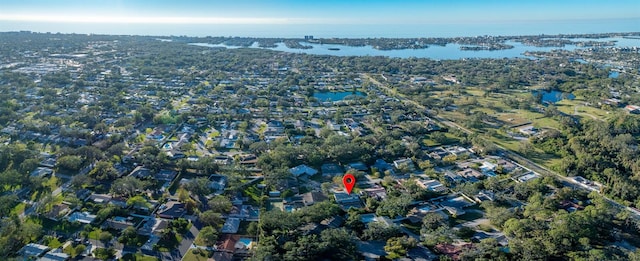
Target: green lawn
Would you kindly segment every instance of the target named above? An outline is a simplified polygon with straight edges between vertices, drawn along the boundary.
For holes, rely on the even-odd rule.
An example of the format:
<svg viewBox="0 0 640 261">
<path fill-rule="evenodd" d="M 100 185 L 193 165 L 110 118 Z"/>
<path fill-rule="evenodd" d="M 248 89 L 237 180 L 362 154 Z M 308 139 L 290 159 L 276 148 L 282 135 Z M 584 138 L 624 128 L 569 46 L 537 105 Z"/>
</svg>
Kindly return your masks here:
<svg viewBox="0 0 640 261">
<path fill-rule="evenodd" d="M 467 221 L 472 221 L 483 217 L 483 214 L 479 212 L 475 211 L 467 211 L 464 215 L 458 216 L 457 219 Z"/>
<path fill-rule="evenodd" d="M 52 175 L 44 184 L 44 186 L 49 188 L 51 192 L 58 188 L 58 183 L 59 181 L 57 177 L 53 176 Z"/>
<path fill-rule="evenodd" d="M 251 223 L 256 223 L 258 222 L 245 221 L 241 221 L 237 234 L 244 235 L 248 235 L 247 229 Z"/>
<path fill-rule="evenodd" d="M 179 246 L 180 242 L 182 241 L 182 237 L 176 233 L 174 238 L 172 238 L 169 240 L 160 240 L 156 245 L 156 249 L 161 252 L 169 252 Z"/>
<path fill-rule="evenodd" d="M 211 253 L 210 254 L 207 250 L 201 249 L 190 249 L 183 258 L 182 261 L 206 261 L 210 255 Z"/>
<path fill-rule="evenodd" d="M 408 229 L 414 233 L 418 234 L 418 235 L 422 234 L 420 232 L 421 228 L 421 224 L 419 223 L 414 224 L 408 221 L 409 220 L 406 220 L 402 221 L 402 226 L 406 227 Z"/>
<path fill-rule="evenodd" d="M 489 139 L 493 142 L 510 150 L 515 151 L 519 151 L 520 141 L 503 136 L 495 137 L 497 136 L 491 136 Z"/>
<path fill-rule="evenodd" d="M 98 240 L 99 240 L 99 236 L 102 231 L 101 229 L 97 229 L 92 231 L 88 234 L 89 239 Z"/>
<path fill-rule="evenodd" d="M 11 210 L 11 214 L 19 215 L 23 213 L 24 212 L 26 207 L 26 203 L 22 202 L 17 205 Z"/>
<path fill-rule="evenodd" d="M 245 195 L 249 196 L 250 198 L 256 202 L 259 202 L 262 194 L 262 191 L 255 186 L 250 186 L 245 189 L 244 190 Z"/>
<path fill-rule="evenodd" d="M 160 260 L 156 257 L 150 256 L 137 253 L 135 255 L 131 253 L 125 255 L 120 259 L 118 260 L 127 261 L 155 261 Z"/>
<path fill-rule="evenodd" d="M 550 128 L 559 129 L 560 125 L 558 121 L 552 118 L 546 117 L 542 118 L 535 119 L 532 121 L 535 128 Z"/>
</svg>

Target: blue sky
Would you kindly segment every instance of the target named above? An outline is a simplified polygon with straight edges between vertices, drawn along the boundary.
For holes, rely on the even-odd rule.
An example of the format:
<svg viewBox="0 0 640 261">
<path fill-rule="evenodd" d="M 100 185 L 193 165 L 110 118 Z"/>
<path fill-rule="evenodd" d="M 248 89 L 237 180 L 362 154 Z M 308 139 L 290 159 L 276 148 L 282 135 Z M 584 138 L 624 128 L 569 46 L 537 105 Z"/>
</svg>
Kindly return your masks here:
<svg viewBox="0 0 640 261">
<path fill-rule="evenodd" d="M 26 30 L 40 32 L 158 35 L 225 36 L 282 37 L 298 37 L 309 34 L 319 37 L 412 37 L 435 36 L 439 37 L 493 35 L 625 32 L 640 31 L 640 0 L 614 0 L 606 1 L 584 0 L 358 0 L 137 0 L 0 0 L 0 31 Z"/>
<path fill-rule="evenodd" d="M 448 0 L 397 1 L 367 0 L 331 0 L 309 1 L 277 0 L 233 0 L 229 1 L 163 0 L 31 0 L 5 1 L 0 10 L 0 21 L 69 22 L 111 22 L 146 23 L 243 24 L 415 24 L 454 23 L 500 23 L 521 21 L 640 18 L 640 0 L 631 0 L 595 1 L 591 0 L 510 0 Z"/>
</svg>

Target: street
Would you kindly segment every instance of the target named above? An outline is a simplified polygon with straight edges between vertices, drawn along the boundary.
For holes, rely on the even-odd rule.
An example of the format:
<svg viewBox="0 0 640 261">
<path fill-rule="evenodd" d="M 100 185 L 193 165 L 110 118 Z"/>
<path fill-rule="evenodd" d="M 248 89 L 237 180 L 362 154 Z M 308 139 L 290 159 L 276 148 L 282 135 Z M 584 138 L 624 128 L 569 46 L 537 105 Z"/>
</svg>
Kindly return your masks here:
<svg viewBox="0 0 640 261">
<path fill-rule="evenodd" d="M 571 188 L 588 190 L 572 179 L 565 177 L 538 164 L 500 145 L 492 143 L 503 152 L 506 157 L 519 164 L 526 169 L 543 175 L 552 176 L 558 179 L 564 184 L 572 184 Z M 399 97 L 404 102 L 409 103 L 421 109 L 427 109 L 417 102 L 412 100 L 390 88 L 384 84 L 367 74 L 365 73 L 361 75 L 364 79 L 365 78 L 384 90 L 387 94 Z M 469 134 L 475 133 L 471 130 L 463 127 L 449 120 L 434 115 L 433 119 L 448 127 L 455 128 Z M 627 210 L 632 213 L 632 216 L 637 219 L 640 219 L 640 211 L 623 205 L 611 199 L 604 195 L 600 194 L 602 197 L 613 205 Z"/>
</svg>

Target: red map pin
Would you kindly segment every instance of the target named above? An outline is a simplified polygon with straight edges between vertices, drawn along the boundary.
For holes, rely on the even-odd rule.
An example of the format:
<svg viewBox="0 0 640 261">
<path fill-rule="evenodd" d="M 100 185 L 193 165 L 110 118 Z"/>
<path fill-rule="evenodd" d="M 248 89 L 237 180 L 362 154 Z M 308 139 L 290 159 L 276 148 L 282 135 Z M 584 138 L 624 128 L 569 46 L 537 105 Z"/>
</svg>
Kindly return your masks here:
<svg viewBox="0 0 640 261">
<path fill-rule="evenodd" d="M 346 189 L 348 194 L 350 194 L 356 182 L 355 178 L 352 174 L 348 173 L 344 175 L 343 179 L 343 183 Z"/>
</svg>

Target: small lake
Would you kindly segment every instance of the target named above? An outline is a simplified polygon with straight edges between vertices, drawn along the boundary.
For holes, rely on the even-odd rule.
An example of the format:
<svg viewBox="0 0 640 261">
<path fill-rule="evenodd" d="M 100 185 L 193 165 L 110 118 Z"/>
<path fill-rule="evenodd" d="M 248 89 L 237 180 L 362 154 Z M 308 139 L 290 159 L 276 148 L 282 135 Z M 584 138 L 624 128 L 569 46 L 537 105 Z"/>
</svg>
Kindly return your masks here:
<svg viewBox="0 0 640 261">
<path fill-rule="evenodd" d="M 538 95 L 539 92 L 542 92 L 542 96 L 541 100 L 543 104 L 550 103 L 555 103 L 559 101 L 563 100 L 563 96 L 568 99 L 571 100 L 575 99 L 575 95 L 574 95 L 570 93 L 564 93 L 560 91 L 554 90 L 549 91 L 541 90 L 534 90 L 533 93 L 534 95 Z M 567 94 L 565 95 L 562 94 Z"/>
<path fill-rule="evenodd" d="M 365 93 L 357 91 L 355 92 L 347 91 L 349 92 L 346 91 L 342 92 L 315 92 L 313 96 L 315 98 L 322 102 L 327 101 L 339 101 L 343 100 L 349 96 L 358 96 L 365 97 L 366 95 Z"/>
<path fill-rule="evenodd" d="M 617 71 L 611 71 L 608 76 L 608 78 L 618 78 L 620 73 Z"/>
<path fill-rule="evenodd" d="M 539 47 L 527 45 L 513 41 L 506 41 L 505 44 L 514 46 L 514 48 L 502 50 L 492 50 L 466 51 L 459 48 L 467 45 L 454 44 L 448 44 L 444 46 L 435 45 L 431 45 L 427 48 L 421 49 L 383 50 L 378 50 L 369 45 L 365 46 L 349 46 L 337 44 L 320 44 L 316 43 L 300 42 L 300 44 L 313 47 L 309 49 L 295 49 L 287 47 L 283 42 L 277 43 L 277 47 L 271 48 L 262 48 L 273 50 L 294 53 L 300 53 L 320 55 L 349 56 L 383 56 L 399 58 L 407 58 L 411 57 L 422 58 L 428 58 L 438 60 L 450 60 L 472 58 L 505 58 L 526 57 L 524 53 L 530 51 L 538 51 L 547 52 L 556 49 L 570 50 L 583 49 L 587 47 L 579 47 L 575 45 L 566 45 L 563 47 Z M 640 46 L 640 39 L 633 39 L 618 37 L 609 38 L 589 39 L 596 41 L 616 41 L 615 47 L 627 47 Z M 239 47 L 222 44 L 194 43 L 190 43 L 190 45 L 209 47 L 222 47 L 235 49 Z M 260 48 L 255 42 L 250 48 Z"/>
</svg>

